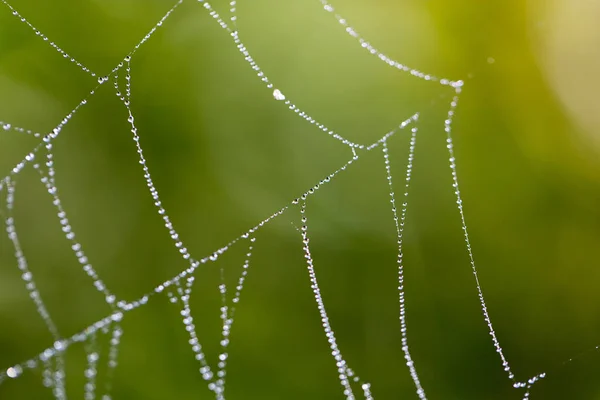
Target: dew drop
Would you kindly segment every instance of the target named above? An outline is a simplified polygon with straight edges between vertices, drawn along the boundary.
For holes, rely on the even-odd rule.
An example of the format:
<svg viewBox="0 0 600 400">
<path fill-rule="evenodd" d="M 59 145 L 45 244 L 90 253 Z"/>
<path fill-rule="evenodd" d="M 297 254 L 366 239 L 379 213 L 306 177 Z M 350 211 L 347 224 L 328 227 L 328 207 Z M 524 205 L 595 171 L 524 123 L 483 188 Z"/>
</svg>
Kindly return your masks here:
<svg viewBox="0 0 600 400">
<path fill-rule="evenodd" d="M 7 369 L 6 374 L 9 378 L 16 378 L 20 375 L 22 371 L 21 367 L 17 366 L 18 367 L 11 367 Z"/>
<path fill-rule="evenodd" d="M 284 94 L 278 89 L 274 89 L 273 94 L 273 96 L 276 100 L 281 101 L 285 100 L 286 98 Z"/>
</svg>

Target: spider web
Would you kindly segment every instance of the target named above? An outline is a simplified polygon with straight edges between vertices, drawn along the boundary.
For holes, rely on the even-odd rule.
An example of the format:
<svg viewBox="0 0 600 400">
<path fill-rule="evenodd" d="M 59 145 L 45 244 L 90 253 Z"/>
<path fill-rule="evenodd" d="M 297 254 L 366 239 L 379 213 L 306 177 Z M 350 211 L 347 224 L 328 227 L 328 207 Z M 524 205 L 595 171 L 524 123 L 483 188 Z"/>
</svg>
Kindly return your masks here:
<svg viewBox="0 0 600 400">
<path fill-rule="evenodd" d="M 319 263 L 311 250 L 310 200 L 326 185 L 334 185 L 337 177 L 360 163 L 367 153 L 379 153 L 381 168 L 389 186 L 390 213 L 395 223 L 398 247 L 397 252 L 399 322 L 404 360 L 419 399 L 427 399 L 426 388 L 422 385 L 409 343 L 410 336 L 406 310 L 403 242 L 412 173 L 418 139 L 419 112 L 405 116 L 396 128 L 384 133 L 374 143 L 357 143 L 331 129 L 304 111 L 267 77 L 242 40 L 237 23 L 236 0 L 231 1 L 228 15 L 224 18 L 206 1 L 199 0 L 195 2 L 228 36 L 230 41 L 275 101 L 283 105 L 289 111 L 348 149 L 347 162 L 263 220 L 209 255 L 198 257 L 189 250 L 168 214 L 151 174 L 132 107 L 132 69 L 137 53 L 178 9 L 184 0 L 177 1 L 138 43 L 106 74 L 97 73 L 69 54 L 38 29 L 6 0 L 0 0 L 9 12 L 56 52 L 97 81 L 97 85 L 48 133 L 39 133 L 4 121 L 0 123 L 3 130 L 30 135 L 39 140 L 0 182 L 1 208 L 8 238 L 13 247 L 17 266 L 29 295 L 54 342 L 27 360 L 3 369 L 0 373 L 0 385 L 23 376 L 29 370 L 41 370 L 42 384 L 49 388 L 56 399 L 67 399 L 66 351 L 76 343 L 84 343 L 87 362 L 85 372 L 84 399 L 112 399 L 112 381 L 117 369 L 121 339 L 124 332 L 122 322 L 132 312 L 143 307 L 155 298 L 166 297 L 178 308 L 193 356 L 198 363 L 199 373 L 216 399 L 225 399 L 231 330 L 234 326 L 237 305 L 243 297 L 244 284 L 251 268 L 253 251 L 260 244 L 255 235 L 264 227 L 285 214 L 299 215 L 298 243 L 304 254 L 310 283 L 325 338 L 331 351 L 331 367 L 337 370 L 340 388 L 347 399 L 374 399 L 376 392 L 367 379 L 359 376 L 360 366 L 351 366 L 344 355 L 328 313 L 317 275 Z M 60 196 L 55 176 L 54 145 L 63 130 L 80 110 L 86 107 L 100 89 L 109 85 L 126 113 L 142 174 L 156 211 L 173 245 L 187 265 L 185 269 L 151 289 L 134 301 L 120 300 L 107 285 L 88 258 L 71 224 Z M 29 168 L 36 172 L 54 207 L 65 239 L 92 287 L 101 294 L 110 311 L 102 318 L 69 336 L 62 335 L 46 306 L 21 245 L 13 212 L 20 174 Z M 320 0 L 320 8 L 331 15 L 340 27 L 364 52 L 397 71 L 438 86 L 451 95 L 444 124 L 439 127 L 445 131 L 448 163 L 466 248 L 483 318 L 502 367 L 515 389 L 521 390 L 523 399 L 529 398 L 532 386 L 546 375 L 542 372 L 526 379 L 518 379 L 513 372 L 492 323 L 484 297 L 470 241 L 459 184 L 452 135 L 452 123 L 464 85 L 463 81 L 437 77 L 405 65 L 389 57 L 357 32 L 327 1 Z M 221 282 L 219 286 L 221 330 L 219 342 L 220 350 L 216 360 L 209 359 L 198 334 L 191 304 L 197 270 L 215 263 L 235 245 L 246 249 L 240 274 L 233 285 L 226 282 L 224 266 L 219 263 Z M 392 173 L 392 162 L 388 142 L 394 135 L 407 134 L 410 138 L 405 174 L 399 178 Z M 103 352 L 99 340 L 106 337 L 110 346 Z M 394 181 L 402 181 L 400 192 L 396 193 Z M 101 370 L 104 374 L 102 386 L 96 383 Z"/>
</svg>

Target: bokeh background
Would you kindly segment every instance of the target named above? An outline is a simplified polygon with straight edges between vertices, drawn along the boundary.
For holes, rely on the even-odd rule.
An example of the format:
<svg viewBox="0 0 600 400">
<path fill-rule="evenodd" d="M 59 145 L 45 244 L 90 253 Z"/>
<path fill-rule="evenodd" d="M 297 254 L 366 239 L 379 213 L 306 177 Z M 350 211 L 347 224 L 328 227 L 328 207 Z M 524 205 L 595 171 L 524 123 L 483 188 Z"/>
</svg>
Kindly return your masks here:
<svg viewBox="0 0 600 400">
<path fill-rule="evenodd" d="M 395 59 L 438 76 L 466 81 L 454 123 L 455 147 L 467 222 L 486 300 L 503 349 L 520 381 L 546 370 L 548 378 L 534 386 L 532 399 L 600 399 L 600 297 L 600 74 L 599 2 L 580 0 L 486 1 L 340 0 L 332 4 L 369 41 Z M 278 89 L 308 113 L 353 141 L 369 144 L 418 110 L 421 116 L 405 236 L 407 314 L 411 349 L 423 385 L 430 399 L 520 399 L 522 395 L 505 376 L 482 317 L 463 239 L 445 148 L 443 122 L 453 91 L 389 68 L 359 47 L 316 0 L 255 0 L 238 4 L 240 37 Z M 289 202 L 350 158 L 350 150 L 292 113 L 259 82 L 227 36 L 197 2 L 186 0 L 132 59 L 132 105 L 151 172 L 173 222 L 196 258 L 208 255 Z M 417 398 L 401 350 L 398 318 L 396 240 L 381 152 L 369 153 L 309 199 L 308 211 L 313 257 L 329 314 L 345 358 L 380 399 Z M 120 299 L 134 300 L 187 266 L 171 243 L 146 189 L 123 107 L 106 84 L 69 123 L 55 142 L 58 190 L 76 233 L 98 273 Z M 342 392 L 312 294 L 297 230 L 299 214 L 295 208 L 259 232 L 250 272 L 233 327 L 226 394 L 229 399 L 343 399 Z M 64 59 L 0 4 L 0 120 L 40 132 L 49 132 L 98 82 Z M 110 312 L 78 265 L 60 229 L 51 200 L 31 167 L 18 176 L 15 214 L 20 239 L 42 295 L 62 335 L 69 336 Z M 212 399 L 199 373 L 176 307 L 160 296 L 125 317 L 118 366 L 113 382 L 114 399 Z M 98 73 L 108 73 L 174 3 L 166 0 L 11 0 L 10 4 L 67 52 Z M 0 369 L 28 359 L 50 345 L 52 339 L 25 291 L 8 237 L 0 238 Z M 202 343 L 213 360 L 219 350 L 219 268 L 234 282 L 247 248 L 239 245 L 198 272 L 192 305 Z M 21 378 L 0 384 L 0 399 L 51 399 L 51 392 L 42 386 L 39 371 L 28 371 Z M 38 142 L 36 138 L 0 129 L 0 168 L 2 177 Z M 83 398 L 84 345 L 75 345 L 67 351 L 67 385 L 70 399 Z M 390 139 L 390 153 L 398 193 L 406 162 L 408 136 L 405 132 Z M 227 16 L 227 3 L 219 0 L 212 5 Z"/>
</svg>

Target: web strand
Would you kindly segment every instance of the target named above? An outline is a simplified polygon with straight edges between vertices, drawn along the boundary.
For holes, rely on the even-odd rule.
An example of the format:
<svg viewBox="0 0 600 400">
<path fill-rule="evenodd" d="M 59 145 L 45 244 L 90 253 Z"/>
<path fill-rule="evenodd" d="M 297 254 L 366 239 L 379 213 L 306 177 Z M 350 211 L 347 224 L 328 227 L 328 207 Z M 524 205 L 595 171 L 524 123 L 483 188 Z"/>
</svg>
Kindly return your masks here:
<svg viewBox="0 0 600 400">
<path fill-rule="evenodd" d="M 245 60 L 255 72 L 257 77 L 262 81 L 266 88 L 272 91 L 275 99 L 282 101 L 287 108 L 306 121 L 315 126 L 320 130 L 324 132 L 346 145 L 355 148 L 363 149 L 366 146 L 355 143 L 343 137 L 315 119 L 289 100 L 282 92 L 281 90 L 276 88 L 258 64 L 252 57 L 247 47 L 240 39 L 238 31 L 231 29 L 227 23 L 212 7 L 209 2 L 201 0 L 196 0 L 203 4 L 204 8 L 208 11 L 210 16 L 218 23 L 221 28 L 228 32 L 237 49 L 241 53 Z"/>
<path fill-rule="evenodd" d="M 6 178 L 5 182 L 6 186 L 6 217 L 5 219 L 6 231 L 14 249 L 19 269 L 22 273 L 21 278 L 23 281 L 30 297 L 36 307 L 37 312 L 43 320 L 55 343 L 60 340 L 60 334 L 43 301 L 27 262 L 18 238 L 17 231 L 15 225 L 13 213 L 15 190 L 15 185 L 11 182 L 10 178 Z M 44 383 L 47 387 L 52 387 L 55 397 L 61 400 L 65 398 L 65 388 L 64 383 L 65 369 L 64 354 L 60 353 L 56 356 L 54 366 L 51 361 L 46 363 L 43 371 Z M 6 372 L 15 376 L 19 376 L 23 371 L 22 366 L 17 366 Z"/>
<path fill-rule="evenodd" d="M 343 392 L 347 400 L 354 400 L 355 396 L 352 389 L 351 384 L 352 379 L 356 382 L 360 381 L 359 377 L 355 375 L 348 365 L 339 347 L 326 310 L 325 305 L 317 279 L 313 258 L 310 249 L 310 240 L 308 234 L 308 221 L 306 213 L 306 194 L 301 197 L 300 211 L 302 224 L 300 229 L 310 282 L 313 293 L 321 319 L 323 330 L 328 341 L 331 353 L 336 363 L 340 383 L 344 389 Z M 370 384 L 365 382 L 361 385 L 367 400 L 373 400 L 370 390 Z"/>
<path fill-rule="evenodd" d="M 114 83 L 117 95 L 125 107 L 128 115 L 127 120 L 130 125 L 133 138 L 141 167 L 143 171 L 143 176 L 150 193 L 158 214 L 160 215 L 163 220 L 164 225 L 175 246 L 183 259 L 187 261 L 191 268 L 196 268 L 199 263 L 191 255 L 181 239 L 165 209 L 160 198 L 159 193 L 150 174 L 149 168 L 140 142 L 140 138 L 131 107 L 131 66 L 130 68 L 131 59 L 129 56 L 126 61 L 126 90 L 125 95 L 122 95 L 118 83 L 118 75 L 115 74 Z"/>
<path fill-rule="evenodd" d="M 67 59 L 72 63 L 76 65 L 83 71 L 94 77 L 97 75 L 87 67 L 70 55 L 63 50 L 54 42 L 49 40 L 50 39 L 35 27 L 24 17 L 5 0 L 0 0 L 3 4 L 11 10 L 12 15 L 19 19 L 23 23 L 33 30 L 35 34 L 41 38 L 45 42 L 66 59 Z"/>
<path fill-rule="evenodd" d="M 194 318 L 191 312 L 190 299 L 192 292 L 192 286 L 195 280 L 194 276 L 189 276 L 186 280 L 185 288 L 181 286 L 180 280 L 176 281 L 177 292 L 179 301 L 183 304 L 180 313 L 183 318 L 182 321 L 189 336 L 188 342 L 191 346 L 193 353 L 194 351 L 195 359 L 201 364 L 200 372 L 202 377 L 205 381 L 212 382 L 213 374 L 207 360 L 198 336 L 194 322 Z"/>
<path fill-rule="evenodd" d="M 29 153 L 25 155 L 23 159 L 14 166 L 11 171 L 4 179 L 11 177 L 13 179 L 28 165 L 34 161 L 37 153 L 44 145 L 49 143 L 58 137 L 64 128 L 75 114 L 84 106 L 86 105 L 88 101 L 96 92 L 96 91 L 99 86 L 98 84 L 94 89 L 90 91 L 88 95 L 78 103 L 72 111 L 68 113 L 52 131 L 44 135 L 41 142 L 34 147 Z M 24 131 L 29 132 L 29 129 Z"/>
<path fill-rule="evenodd" d="M 52 149 L 53 149 L 52 143 L 47 143 L 45 147 L 47 152 L 45 165 L 48 171 L 46 175 L 42 170 L 39 164 L 34 164 L 33 167 L 39 172 L 41 181 L 52 198 L 52 203 L 55 207 L 61 228 L 67 240 L 71 245 L 71 249 L 85 273 L 92 279 L 94 288 L 104 295 L 105 302 L 114 309 L 115 296 L 110 292 L 89 261 L 83 250 L 81 243 L 77 239 L 58 194 L 58 190 L 55 180 L 55 173 Z"/>
<path fill-rule="evenodd" d="M 5 131 L 12 131 L 21 133 L 32 136 L 38 138 L 42 137 L 42 134 L 33 131 L 29 129 L 26 129 L 21 127 L 15 126 L 10 123 L 2 121 L 0 121 L 0 128 L 1 128 Z"/>
<path fill-rule="evenodd" d="M 183 0 L 178 0 L 163 16 L 149 31 L 133 48 L 124 58 L 122 61 L 127 62 L 152 36 L 163 24 L 174 12 L 183 2 Z M 116 73 L 119 69 L 123 67 L 123 62 L 121 62 L 116 66 L 112 69 L 110 74 Z M 103 77 L 103 81 L 107 81 L 109 76 Z"/>
<path fill-rule="evenodd" d="M 233 324 L 236 307 L 240 300 L 242 291 L 249 271 L 250 262 L 256 239 L 255 237 L 250 237 L 248 249 L 245 259 L 242 266 L 242 270 L 235 289 L 235 293 L 231 301 L 232 305 L 228 305 L 227 296 L 227 287 L 225 281 L 225 269 L 221 266 L 221 283 L 219 286 L 219 291 L 221 294 L 221 316 L 222 324 L 221 341 L 220 343 L 222 351 L 219 355 L 218 370 L 217 375 L 219 379 L 215 382 L 220 390 L 217 392 L 220 396 L 218 400 L 224 399 L 224 393 L 225 389 L 227 360 L 229 357 L 228 348 L 230 341 L 230 336 Z"/>
<path fill-rule="evenodd" d="M 340 25 L 344 28 L 345 32 L 359 43 L 360 47 L 364 49 L 370 54 L 376 57 L 388 65 L 401 71 L 409 73 L 413 76 L 428 81 L 437 82 L 442 85 L 447 86 L 458 87 L 462 86 L 462 81 L 455 81 L 445 78 L 439 78 L 434 75 L 412 68 L 401 63 L 384 54 L 358 33 L 358 31 L 351 26 L 343 16 L 335 12 L 333 5 L 325 0 L 319 0 L 323 6 L 324 10 L 334 15 L 335 18 Z"/>
<path fill-rule="evenodd" d="M 452 178 L 452 184 L 460 217 L 467 252 L 471 268 L 475 281 L 481 308 L 490 335 L 495 349 L 501 360 L 502 366 L 508 377 L 513 382 L 513 387 L 526 389 L 523 399 L 528 399 L 532 385 L 545 377 L 546 373 L 541 373 L 531 378 L 526 382 L 519 382 L 515 380 L 515 376 L 506 357 L 495 332 L 485 300 L 477 268 L 475 264 L 473 252 L 468 232 L 461 194 L 459 187 L 455 154 L 452 133 L 452 124 L 455 112 L 462 89 L 461 87 L 457 87 L 448 112 L 446 120 L 444 122 L 444 127 L 446 134 L 446 146 L 448 150 L 449 158 L 449 162 Z"/>
<path fill-rule="evenodd" d="M 94 332 L 89 338 L 85 346 L 86 357 L 87 365 L 84 371 L 85 382 L 84 387 L 84 400 L 94 400 L 96 391 L 96 378 L 98 371 L 97 367 L 100 356 L 96 350 L 97 348 L 97 336 Z"/>
<path fill-rule="evenodd" d="M 406 172 L 403 199 L 401 207 L 400 218 L 397 212 L 396 198 L 393 185 L 393 181 L 389 151 L 387 144 L 387 138 L 382 141 L 382 147 L 386 176 L 390 190 L 389 194 L 396 231 L 397 236 L 398 252 L 397 260 L 398 272 L 399 314 L 402 349 L 410 375 L 417 390 L 417 394 L 421 400 L 427 400 L 425 392 L 421 384 L 409 349 L 408 340 L 408 331 L 406 319 L 406 312 L 404 282 L 404 256 L 402 247 L 403 241 L 404 228 L 406 220 L 408 194 L 413 166 L 414 156 L 416 141 L 417 128 L 413 126 L 409 147 L 409 153 Z"/>
</svg>

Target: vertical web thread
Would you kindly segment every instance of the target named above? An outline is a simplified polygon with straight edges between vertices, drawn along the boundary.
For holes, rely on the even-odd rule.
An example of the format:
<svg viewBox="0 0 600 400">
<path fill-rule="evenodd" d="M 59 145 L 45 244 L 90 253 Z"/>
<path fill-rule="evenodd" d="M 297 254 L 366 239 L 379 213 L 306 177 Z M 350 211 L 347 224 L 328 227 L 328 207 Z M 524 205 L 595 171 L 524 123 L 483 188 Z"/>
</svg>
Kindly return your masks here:
<svg viewBox="0 0 600 400">
<path fill-rule="evenodd" d="M 530 395 L 530 390 L 534 383 L 545 377 L 546 373 L 540 373 L 527 380 L 526 382 L 516 382 L 515 376 L 505 355 L 493 326 L 483 293 L 482 286 L 480 282 L 478 271 L 474 259 L 473 252 L 467 227 L 463 204 L 458 182 L 456 161 L 452 133 L 452 124 L 462 87 L 460 86 L 455 88 L 455 95 L 452 100 L 444 123 L 446 135 L 446 146 L 448 150 L 449 158 L 449 162 L 452 178 L 452 183 L 459 213 L 467 251 L 471 268 L 475 281 L 479 300 L 485 321 L 495 349 L 501 360 L 502 366 L 508 377 L 513 383 L 513 388 L 525 388 L 526 390 L 523 399 L 528 399 Z"/>
<path fill-rule="evenodd" d="M 340 350 L 326 310 L 322 294 L 318 283 L 312 255 L 310 250 L 307 221 L 306 208 L 306 195 L 303 195 L 301 199 L 300 211 L 302 224 L 300 231 L 302 238 L 306 262 L 313 293 L 321 319 L 323 329 L 328 341 L 332 356 L 334 357 L 338 371 L 338 376 L 340 383 L 344 389 L 343 392 L 347 400 L 355 400 L 355 396 L 352 389 L 350 379 L 354 376 L 355 383 L 360 380 L 349 367 Z M 362 383 L 361 387 L 367 400 L 373 400 L 369 383 Z"/>
<path fill-rule="evenodd" d="M 4 180 L 6 187 L 6 217 L 5 219 L 6 231 L 14 249 L 14 255 L 17 260 L 18 268 L 22 273 L 21 278 L 24 282 L 29 295 L 35 306 L 37 312 L 44 322 L 53 339 L 55 344 L 60 343 L 61 338 L 58 330 L 43 301 L 21 246 L 17 233 L 13 212 L 14 207 L 16 186 L 14 181 L 8 177 Z M 43 360 L 44 368 L 42 373 L 44 386 L 52 388 L 55 398 L 61 400 L 66 399 L 66 395 L 64 379 L 66 377 L 64 356 L 62 352 L 58 352 L 54 357 Z M 9 372 L 11 376 L 16 377 L 22 373 L 23 368 L 19 366 L 13 368 Z"/>
<path fill-rule="evenodd" d="M 463 233 L 470 264 L 475 281 L 482 312 L 495 348 L 501 359 L 503 368 L 507 372 L 509 379 L 514 380 L 514 375 L 500 345 L 498 338 L 492 324 L 487 306 L 484 297 L 479 277 L 478 271 L 475 264 L 474 257 L 467 227 L 463 206 L 463 202 L 460 191 L 457 175 L 457 169 L 451 127 L 461 91 L 461 88 L 457 88 L 456 93 L 451 102 L 451 105 L 444 123 L 444 128 L 447 136 L 446 141 L 446 145 L 449 155 L 449 164 L 451 171 L 454 192 L 461 221 L 461 225 Z"/>
<path fill-rule="evenodd" d="M 418 129 L 413 126 L 411 133 L 407 166 L 406 170 L 403 200 L 401 208 L 400 217 L 398 216 L 389 154 L 389 150 L 387 144 L 387 140 L 383 140 L 382 144 L 382 148 L 387 179 L 390 191 L 389 193 L 393 216 L 397 235 L 398 255 L 397 259 L 398 273 L 399 315 L 401 335 L 402 349 L 406 363 L 413 381 L 417 390 L 417 394 L 421 400 L 427 400 L 426 394 L 422 386 L 409 350 L 406 313 L 404 281 L 403 240 L 403 234 L 406 217 L 408 192 L 411 179 L 416 141 L 416 137 Z"/>
</svg>

